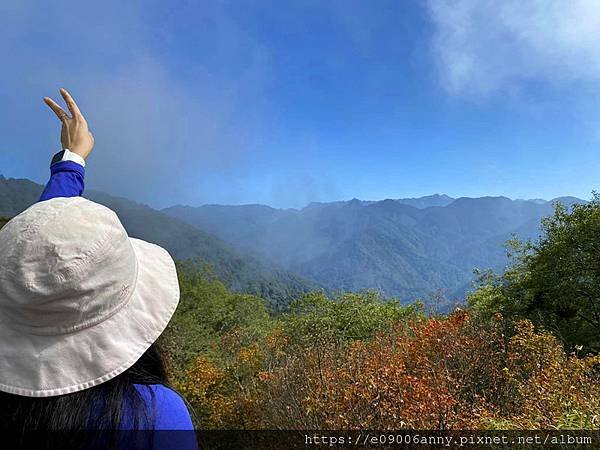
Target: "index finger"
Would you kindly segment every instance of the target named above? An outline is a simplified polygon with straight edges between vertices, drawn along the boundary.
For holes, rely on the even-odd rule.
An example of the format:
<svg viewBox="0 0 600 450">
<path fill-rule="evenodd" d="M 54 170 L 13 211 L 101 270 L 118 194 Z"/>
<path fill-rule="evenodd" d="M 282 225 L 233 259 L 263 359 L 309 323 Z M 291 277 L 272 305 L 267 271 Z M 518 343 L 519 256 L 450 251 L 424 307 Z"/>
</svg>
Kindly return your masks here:
<svg viewBox="0 0 600 450">
<path fill-rule="evenodd" d="M 44 101 L 53 111 L 59 119 L 60 120 L 64 122 L 65 119 L 68 118 L 68 114 L 55 102 L 50 98 L 48 97 L 44 97 Z"/>
<path fill-rule="evenodd" d="M 72 97 L 66 89 L 62 88 L 60 90 L 61 94 L 64 99 L 66 103 L 68 108 L 72 114 L 73 118 L 83 118 L 83 116 L 80 111 L 77 105 Z"/>
</svg>

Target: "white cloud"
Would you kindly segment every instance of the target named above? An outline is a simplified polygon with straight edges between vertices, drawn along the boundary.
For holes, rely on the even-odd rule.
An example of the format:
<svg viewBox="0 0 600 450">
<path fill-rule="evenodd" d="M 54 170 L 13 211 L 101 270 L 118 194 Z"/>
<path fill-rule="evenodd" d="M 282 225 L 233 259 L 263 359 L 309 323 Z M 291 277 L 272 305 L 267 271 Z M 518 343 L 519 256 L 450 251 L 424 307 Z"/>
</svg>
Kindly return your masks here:
<svg viewBox="0 0 600 450">
<path fill-rule="evenodd" d="M 434 26 L 433 51 L 443 85 L 451 94 L 485 96 L 495 92 L 509 91 L 528 81 L 556 83 L 563 82 L 600 82 L 600 2 L 593 0 L 535 0 L 429 0 L 428 9 Z"/>
</svg>

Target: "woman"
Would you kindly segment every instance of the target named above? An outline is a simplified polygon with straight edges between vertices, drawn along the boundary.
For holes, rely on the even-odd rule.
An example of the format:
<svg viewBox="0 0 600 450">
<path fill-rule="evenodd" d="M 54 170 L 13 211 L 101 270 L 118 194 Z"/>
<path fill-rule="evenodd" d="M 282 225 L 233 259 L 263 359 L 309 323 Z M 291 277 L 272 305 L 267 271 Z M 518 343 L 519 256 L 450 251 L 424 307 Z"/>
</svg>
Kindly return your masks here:
<svg viewBox="0 0 600 450">
<path fill-rule="evenodd" d="M 155 343 L 175 311 L 180 296 L 174 262 L 165 250 L 153 244 L 128 237 L 116 214 L 107 208 L 80 197 L 84 187 L 85 161 L 92 150 L 94 141 L 86 122 L 75 102 L 66 90 L 60 89 L 71 116 L 50 98 L 43 99 L 62 122 L 61 141 L 64 150 L 56 154 L 51 163 L 51 177 L 39 202 L 11 220 L 0 231 L 0 424 L 24 445 L 35 430 L 79 431 L 69 434 L 66 448 L 78 447 L 91 448 L 95 442 L 100 447 L 141 447 L 139 439 L 133 446 L 129 430 L 151 430 L 141 434 L 156 448 L 195 448 L 194 433 L 159 435 L 156 430 L 193 430 L 190 415 L 182 398 L 167 386 L 163 361 Z M 45 441 L 50 449 L 56 445 Z M 83 430 L 96 430 L 95 434 Z"/>
</svg>

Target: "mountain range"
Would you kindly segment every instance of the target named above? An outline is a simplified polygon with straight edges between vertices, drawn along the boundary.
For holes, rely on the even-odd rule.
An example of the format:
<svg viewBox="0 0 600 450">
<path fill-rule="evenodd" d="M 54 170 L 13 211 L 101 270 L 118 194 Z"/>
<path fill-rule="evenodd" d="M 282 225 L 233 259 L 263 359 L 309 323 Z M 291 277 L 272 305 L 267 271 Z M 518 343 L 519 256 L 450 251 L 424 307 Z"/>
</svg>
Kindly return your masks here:
<svg viewBox="0 0 600 450">
<path fill-rule="evenodd" d="M 502 270 L 508 263 L 504 243 L 514 235 L 522 239 L 536 239 L 540 233 L 540 219 L 553 213 L 553 203 L 558 201 L 568 206 L 581 200 L 570 196 L 551 200 L 512 200 L 506 197 L 452 198 L 443 194 L 418 198 L 371 201 L 352 200 L 343 202 L 313 203 L 302 209 L 276 209 L 262 205 L 225 206 L 221 205 L 205 205 L 200 207 L 176 206 L 164 209 L 165 213 L 214 235 L 238 249 L 259 258 L 273 261 L 290 271 L 335 291 L 376 289 L 405 301 L 420 298 L 426 300 L 441 293 L 449 298 L 462 298 L 471 285 L 474 268 Z"/>
<path fill-rule="evenodd" d="M 506 197 L 456 198 L 438 194 L 424 197 L 375 201 L 352 200 L 323 203 L 314 202 L 301 209 L 278 209 L 258 204 L 236 206 L 210 205 L 195 207 L 177 205 L 160 211 L 126 199 L 88 190 L 85 196 L 116 211 L 130 236 L 154 242 L 164 247 L 177 259 L 193 258 L 211 265 L 214 274 L 233 290 L 255 294 L 265 298 L 273 310 L 283 310 L 290 301 L 311 290 L 322 289 L 328 292 L 374 289 L 407 302 L 420 298 L 426 302 L 440 293 L 451 299 L 461 299 L 472 284 L 474 268 L 500 270 L 508 263 L 503 243 L 514 235 L 522 239 L 536 239 L 540 233 L 540 219 L 553 213 L 553 203 L 558 201 L 568 206 L 581 200 L 570 196 L 550 200 L 512 200 Z M 43 187 L 26 179 L 7 179 L 0 176 L 0 216 L 14 216 L 35 202 Z"/>
</svg>

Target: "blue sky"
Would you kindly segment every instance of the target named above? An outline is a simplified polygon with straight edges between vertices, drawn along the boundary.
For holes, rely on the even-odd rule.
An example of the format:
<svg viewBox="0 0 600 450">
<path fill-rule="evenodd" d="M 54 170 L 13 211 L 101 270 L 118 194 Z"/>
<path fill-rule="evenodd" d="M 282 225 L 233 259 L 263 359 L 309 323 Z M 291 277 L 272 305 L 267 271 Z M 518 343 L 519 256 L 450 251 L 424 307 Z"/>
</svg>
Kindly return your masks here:
<svg viewBox="0 0 600 450">
<path fill-rule="evenodd" d="M 23 177 L 44 183 L 49 159 L 59 146 L 57 121 L 41 100 L 44 95 L 57 96 L 61 85 L 72 91 L 88 121 L 97 141 L 87 169 L 87 186 L 163 208 L 171 204 L 262 203 L 278 207 L 301 207 L 312 201 L 397 198 L 443 193 L 453 196 L 504 195 L 513 198 L 551 198 L 568 194 L 586 198 L 600 183 L 600 4 L 590 1 L 501 2 L 456 0 L 408 1 L 234 1 L 54 2 L 6 0 L 0 4 L 0 52 L 5 60 L 0 75 L 0 173 L 8 177 Z"/>
</svg>

